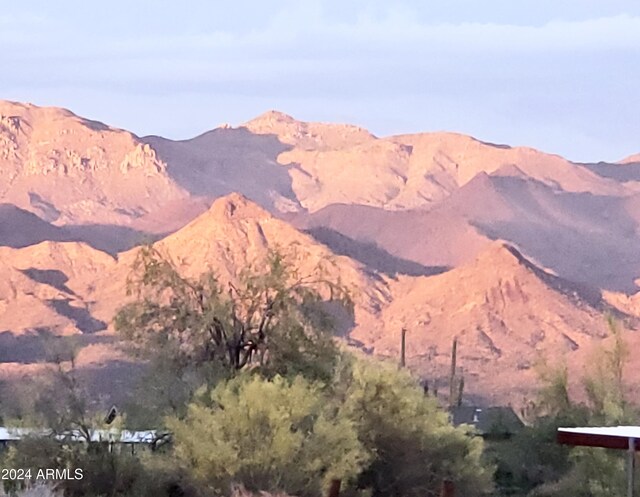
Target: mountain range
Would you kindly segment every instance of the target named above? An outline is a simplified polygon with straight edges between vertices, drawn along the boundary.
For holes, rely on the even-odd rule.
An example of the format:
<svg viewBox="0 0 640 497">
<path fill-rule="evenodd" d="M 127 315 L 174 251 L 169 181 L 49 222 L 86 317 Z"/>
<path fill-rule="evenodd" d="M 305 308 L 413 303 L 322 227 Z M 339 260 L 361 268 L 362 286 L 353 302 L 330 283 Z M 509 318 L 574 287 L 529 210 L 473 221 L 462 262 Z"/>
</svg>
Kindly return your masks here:
<svg viewBox="0 0 640 497">
<path fill-rule="evenodd" d="M 353 289 L 356 318 L 339 331 L 348 344 L 370 353 L 397 359 L 402 328 L 407 331 L 408 366 L 445 389 L 452 340 L 457 339 L 468 395 L 485 402 L 517 402 L 534 394 L 539 360 L 562 360 L 578 372 L 589 363 L 591 351 L 611 339 L 605 318 L 615 316 L 629 342 L 635 343 L 640 307 L 640 250 L 640 155 L 614 163 L 579 164 L 529 148 L 486 143 L 461 134 L 432 132 L 379 138 L 358 126 L 303 122 L 273 110 L 237 127 L 223 125 L 189 140 L 176 141 L 156 136 L 143 137 L 74 115 L 68 110 L 0 101 L 0 374 L 6 381 L 34 373 L 44 357 L 44 344 L 50 335 L 74 335 L 82 346 L 78 361 L 106 388 L 108 371 L 130 367 L 113 336 L 112 319 L 118 307 L 127 301 L 126 280 L 139 245 L 151 242 L 189 276 L 211 269 L 223 280 L 232 280 L 239 271 L 274 248 L 295 249 L 295 260 L 301 272 L 330 259 L 332 275 Z M 640 364 L 632 355 L 629 370 L 636 370 Z"/>
</svg>

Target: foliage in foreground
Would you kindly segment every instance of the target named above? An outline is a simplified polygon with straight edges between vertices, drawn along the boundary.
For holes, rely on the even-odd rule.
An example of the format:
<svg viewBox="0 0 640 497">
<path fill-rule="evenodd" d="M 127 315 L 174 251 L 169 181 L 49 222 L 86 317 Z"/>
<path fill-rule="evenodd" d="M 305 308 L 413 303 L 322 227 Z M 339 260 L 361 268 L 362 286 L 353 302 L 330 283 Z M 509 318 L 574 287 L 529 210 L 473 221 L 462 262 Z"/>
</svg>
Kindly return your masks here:
<svg viewBox="0 0 640 497">
<path fill-rule="evenodd" d="M 333 340 L 334 321 L 327 311 L 326 301 L 336 302 L 348 311 L 352 311 L 349 293 L 341 283 L 330 280 L 327 276 L 329 261 L 322 262 L 308 274 L 300 274 L 291 263 L 296 254 L 284 255 L 274 250 L 239 274 L 235 281 L 224 284 L 210 271 L 197 278 L 189 278 L 182 275 L 173 263 L 151 246 L 141 249 L 134 263 L 129 283 L 129 291 L 136 296 L 136 300 L 122 308 L 115 317 L 114 324 L 121 337 L 132 345 L 137 354 L 151 361 L 151 374 L 142 393 L 152 391 L 154 397 L 146 396 L 148 401 L 155 404 L 156 411 L 178 414 L 202 383 L 212 385 L 221 380 L 227 379 L 246 369 L 255 370 L 265 376 L 302 376 L 327 382 L 332 376 L 338 351 Z"/>
<path fill-rule="evenodd" d="M 344 400 L 343 414 L 353 421 L 357 428 L 360 441 L 373 456 L 369 465 L 358 478 L 358 488 L 371 490 L 374 497 L 405 497 L 438 495 L 442 480 L 448 478 L 454 480 L 458 494 L 471 497 L 485 494 L 491 487 L 492 469 L 482 462 L 483 439 L 472 436 L 469 430 L 463 427 L 456 428 L 451 425 L 447 415 L 433 398 L 424 395 L 423 389 L 409 373 L 392 365 L 364 358 L 354 358 L 336 378 L 336 395 Z"/>
<path fill-rule="evenodd" d="M 353 422 L 343 416 L 329 403 L 319 387 L 298 376 L 292 381 L 279 377 L 268 380 L 255 376 L 244 375 L 221 384 L 201 401 L 191 405 L 184 420 L 172 419 L 168 424 L 175 436 L 175 457 L 192 470 L 195 477 L 207 487 L 219 492 L 230 487 L 233 482 L 241 482 L 250 490 L 282 491 L 301 496 L 322 496 L 329 481 L 334 478 L 342 479 L 346 483 L 355 479 L 368 459 L 368 454 L 359 442 Z"/>
<path fill-rule="evenodd" d="M 483 494 L 491 488 L 491 470 L 481 461 L 482 439 L 471 437 L 466 429 L 452 427 L 447 416 L 431 398 L 426 397 L 414 378 L 392 366 L 369 360 L 346 358 L 333 384 L 325 386 L 311 383 L 299 377 L 292 381 L 282 378 L 240 377 L 220 385 L 208 396 L 191 406 L 185 419 L 173 419 L 169 424 L 175 435 L 176 457 L 212 489 L 228 488 L 230 482 L 242 482 L 251 490 L 283 491 L 299 496 L 317 496 L 325 493 L 329 479 L 340 478 L 347 493 L 364 493 L 375 496 L 403 497 L 436 495 L 444 478 L 453 478 L 461 494 L 471 497 Z"/>
<path fill-rule="evenodd" d="M 141 462 L 135 457 L 128 454 L 111 453 L 103 448 L 91 447 L 97 450 L 87 450 L 86 444 L 65 444 L 49 438 L 29 438 L 21 441 L 3 454 L 2 463 L 4 468 L 30 469 L 34 480 L 40 468 L 47 468 L 68 471 L 70 476 L 75 476 L 75 469 L 82 469 L 83 477 L 79 479 L 65 479 L 57 482 L 56 488 L 67 497 L 77 497 L 106 495 L 119 496 L 131 495 L 131 489 L 142 482 L 143 468 Z M 6 491 L 22 490 L 28 482 L 23 480 L 4 480 L 3 484 Z"/>
<path fill-rule="evenodd" d="M 584 401 L 578 402 L 570 395 L 568 370 L 565 366 L 542 369 L 541 374 L 543 384 L 538 401 L 534 407 L 535 418 L 532 424 L 508 442 L 495 449 L 494 456 L 498 463 L 496 478 L 505 495 L 529 495 L 533 497 L 601 497 L 624 494 L 626 489 L 624 451 L 588 448 L 572 448 L 558 445 L 556 441 L 557 428 L 576 426 L 609 426 L 634 424 L 638 414 L 635 407 L 627 400 L 624 377 L 625 365 L 629 352 L 621 333 L 611 319 L 609 325 L 612 344 L 607 348 L 601 347 L 596 350 L 581 381 L 584 391 Z"/>
</svg>

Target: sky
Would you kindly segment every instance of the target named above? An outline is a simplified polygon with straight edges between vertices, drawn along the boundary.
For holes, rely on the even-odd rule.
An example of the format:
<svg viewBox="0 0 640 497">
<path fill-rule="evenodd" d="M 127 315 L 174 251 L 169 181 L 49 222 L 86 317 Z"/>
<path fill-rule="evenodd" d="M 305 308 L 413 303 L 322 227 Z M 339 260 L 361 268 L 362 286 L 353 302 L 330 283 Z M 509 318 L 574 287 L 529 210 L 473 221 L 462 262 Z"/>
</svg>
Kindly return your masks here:
<svg viewBox="0 0 640 497">
<path fill-rule="evenodd" d="M 445 1 L 313 0 L 181 0 L 115 0 L 96 2 L 61 0 L 25 0 L 3 3 L 0 14 L 0 98 L 68 108 L 80 115 L 143 135 L 154 134 L 176 139 L 190 138 L 225 122 L 236 126 L 272 108 L 306 121 L 345 122 L 360 125 L 380 136 L 421 131 L 456 131 L 490 142 L 530 146 L 580 162 L 615 161 L 640 151 L 640 3 L 636 0 L 449 0 Z"/>
</svg>

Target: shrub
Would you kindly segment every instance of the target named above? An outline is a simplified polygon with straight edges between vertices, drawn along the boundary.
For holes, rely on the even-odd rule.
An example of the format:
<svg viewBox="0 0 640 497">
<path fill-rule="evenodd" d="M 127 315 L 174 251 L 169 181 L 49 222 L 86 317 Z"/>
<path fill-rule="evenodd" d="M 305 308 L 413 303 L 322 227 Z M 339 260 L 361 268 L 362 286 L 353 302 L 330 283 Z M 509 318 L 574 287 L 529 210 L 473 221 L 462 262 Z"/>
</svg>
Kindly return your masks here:
<svg viewBox="0 0 640 497">
<path fill-rule="evenodd" d="M 470 497 L 481 495 L 490 489 L 492 472 L 481 460 L 483 444 L 481 438 L 472 437 L 467 429 L 452 427 L 447 416 L 432 398 L 425 396 L 423 390 L 407 372 L 391 365 L 365 359 L 356 359 L 346 366 L 337 379 L 336 392 L 344 401 L 344 413 L 357 427 L 359 440 L 374 457 L 358 479 L 358 488 L 369 489 L 374 497 L 404 497 L 437 495 L 443 479 L 448 478 L 454 480 L 458 494 Z"/>
<path fill-rule="evenodd" d="M 195 477 L 210 490 L 224 493 L 234 481 L 242 483 L 251 491 L 285 492 L 300 496 L 321 496 L 331 478 L 339 478 L 346 482 L 355 479 L 368 459 L 367 452 L 359 441 L 353 422 L 341 416 L 338 410 L 328 402 L 320 387 L 301 377 L 290 380 L 277 376 L 270 380 L 256 375 L 246 374 L 220 384 L 202 400 L 189 406 L 185 420 L 171 419 L 168 424 L 175 437 L 175 455 L 180 462 L 191 469 Z"/>
</svg>

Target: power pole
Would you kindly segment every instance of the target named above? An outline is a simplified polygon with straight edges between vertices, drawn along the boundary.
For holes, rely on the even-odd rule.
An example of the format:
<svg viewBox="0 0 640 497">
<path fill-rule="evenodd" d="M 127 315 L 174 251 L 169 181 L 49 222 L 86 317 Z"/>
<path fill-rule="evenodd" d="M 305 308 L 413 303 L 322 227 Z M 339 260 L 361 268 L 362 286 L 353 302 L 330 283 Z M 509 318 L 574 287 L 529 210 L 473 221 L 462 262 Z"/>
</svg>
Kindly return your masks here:
<svg viewBox="0 0 640 497">
<path fill-rule="evenodd" d="M 449 406 L 454 408 L 455 404 L 454 400 L 456 396 L 456 385 L 455 378 L 456 380 L 457 358 L 457 338 L 454 338 L 452 346 L 451 361 L 451 367 L 449 381 Z"/>
<path fill-rule="evenodd" d="M 400 367 L 404 368 L 406 365 L 406 359 L 405 355 L 406 351 L 406 328 L 402 328 L 401 333 L 401 339 L 400 360 Z"/>
</svg>

